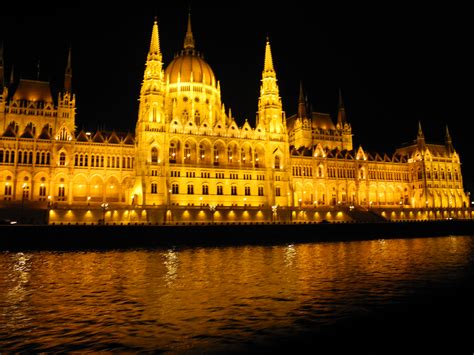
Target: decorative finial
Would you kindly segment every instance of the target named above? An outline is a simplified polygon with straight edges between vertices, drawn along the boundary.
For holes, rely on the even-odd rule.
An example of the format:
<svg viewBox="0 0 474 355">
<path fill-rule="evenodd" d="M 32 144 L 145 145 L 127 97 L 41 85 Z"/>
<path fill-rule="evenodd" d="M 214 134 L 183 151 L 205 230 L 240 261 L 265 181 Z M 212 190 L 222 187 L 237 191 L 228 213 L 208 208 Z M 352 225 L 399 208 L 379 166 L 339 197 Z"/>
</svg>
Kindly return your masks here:
<svg viewBox="0 0 474 355">
<path fill-rule="evenodd" d="M 422 130 L 421 121 L 419 121 L 418 124 L 418 137 L 424 137 L 423 131 Z"/>
<path fill-rule="evenodd" d="M 265 53 L 264 70 L 265 71 L 274 71 L 272 56 L 270 44 L 268 36 L 267 38 Z"/>
<path fill-rule="evenodd" d="M 157 17 L 155 15 L 155 18 L 153 26 L 151 39 L 150 46 L 149 55 L 154 54 L 159 54 L 160 52 L 159 39 L 158 25 L 157 21 Z"/>
<path fill-rule="evenodd" d="M 64 85 L 64 90 L 68 92 L 71 92 L 72 82 L 72 66 L 71 64 L 72 60 L 71 51 L 71 47 L 69 47 L 68 55 L 67 64 L 65 72 Z"/>
<path fill-rule="evenodd" d="M 194 50 L 195 46 L 195 43 L 192 31 L 191 22 L 191 13 L 189 8 L 188 16 L 187 31 L 185 36 L 184 45 L 184 49 L 187 50 Z"/>
</svg>

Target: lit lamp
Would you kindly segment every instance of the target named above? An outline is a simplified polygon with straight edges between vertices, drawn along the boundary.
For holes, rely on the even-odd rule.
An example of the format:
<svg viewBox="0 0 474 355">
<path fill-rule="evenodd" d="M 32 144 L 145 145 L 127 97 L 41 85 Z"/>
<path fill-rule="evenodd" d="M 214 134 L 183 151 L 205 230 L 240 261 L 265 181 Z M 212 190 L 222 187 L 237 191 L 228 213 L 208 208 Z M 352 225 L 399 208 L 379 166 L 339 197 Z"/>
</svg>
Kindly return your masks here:
<svg viewBox="0 0 474 355">
<path fill-rule="evenodd" d="M 216 205 L 212 204 L 208 206 L 210 207 L 209 208 L 211 215 L 211 222 L 214 223 L 214 214 L 216 210 Z"/>
<path fill-rule="evenodd" d="M 273 222 L 276 222 L 277 218 L 277 215 L 278 205 L 274 205 L 270 208 L 272 208 L 272 216 Z"/>
<path fill-rule="evenodd" d="M 105 219 L 106 211 L 108 210 L 109 206 L 109 204 L 105 202 L 101 204 L 102 212 L 103 216 L 102 220 L 102 224 L 105 224 Z"/>
<path fill-rule="evenodd" d="M 90 202 L 91 196 L 88 196 L 87 198 L 87 202 L 88 206 L 90 206 Z"/>
</svg>

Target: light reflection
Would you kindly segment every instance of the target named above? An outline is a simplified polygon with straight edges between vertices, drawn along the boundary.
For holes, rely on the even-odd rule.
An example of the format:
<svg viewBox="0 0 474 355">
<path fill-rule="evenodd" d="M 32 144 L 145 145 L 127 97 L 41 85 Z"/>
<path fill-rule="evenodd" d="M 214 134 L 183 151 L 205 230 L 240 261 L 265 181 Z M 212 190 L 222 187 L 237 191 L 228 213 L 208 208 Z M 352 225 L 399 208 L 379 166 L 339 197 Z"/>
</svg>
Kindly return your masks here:
<svg viewBox="0 0 474 355">
<path fill-rule="evenodd" d="M 34 347 L 52 339 L 80 346 L 81 341 L 103 349 L 104 342 L 136 345 L 139 350 L 148 351 L 158 348 L 171 349 L 175 352 L 186 352 L 191 349 L 206 350 L 210 340 L 227 344 L 239 344 L 262 330 L 273 329 L 298 331 L 300 317 L 306 317 L 316 324 L 350 315 L 361 303 L 379 306 L 410 295 L 418 286 L 451 280 L 470 260 L 474 247 L 473 238 L 465 237 L 378 240 L 348 243 L 344 242 L 258 246 L 126 251 L 58 253 L 0 253 L 0 270 L 8 270 L 0 278 L 0 295 L 7 295 L 0 318 L 0 334 L 15 334 L 12 343 L 21 341 L 32 352 L 42 351 Z M 88 334 L 80 340 L 76 334 Z M 137 339 L 146 339 L 139 343 Z"/>
</svg>

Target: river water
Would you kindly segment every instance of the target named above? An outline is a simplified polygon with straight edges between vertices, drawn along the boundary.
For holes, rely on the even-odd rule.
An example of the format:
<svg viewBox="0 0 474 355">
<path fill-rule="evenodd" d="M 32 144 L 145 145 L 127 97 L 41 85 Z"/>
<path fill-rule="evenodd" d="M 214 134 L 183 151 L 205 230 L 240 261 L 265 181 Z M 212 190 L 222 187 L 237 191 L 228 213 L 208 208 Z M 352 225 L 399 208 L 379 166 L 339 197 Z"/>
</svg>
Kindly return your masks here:
<svg viewBox="0 0 474 355">
<path fill-rule="evenodd" d="M 328 353 L 343 351 L 367 353 L 401 353 L 441 350 L 451 353 L 474 351 L 473 326 L 474 237 L 451 237 L 341 242 L 267 246 L 225 247 L 86 252 L 33 252 L 0 254 L 0 351 L 48 352 L 109 350 L 113 351 L 192 352 L 266 352 L 300 350 Z"/>
</svg>

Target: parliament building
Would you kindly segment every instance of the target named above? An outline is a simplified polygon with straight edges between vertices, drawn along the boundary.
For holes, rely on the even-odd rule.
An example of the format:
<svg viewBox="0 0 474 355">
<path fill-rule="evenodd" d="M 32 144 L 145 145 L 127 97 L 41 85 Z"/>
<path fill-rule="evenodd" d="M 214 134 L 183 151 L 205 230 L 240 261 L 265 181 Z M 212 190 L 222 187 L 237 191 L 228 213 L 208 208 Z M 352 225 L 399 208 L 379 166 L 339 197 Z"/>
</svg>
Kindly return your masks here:
<svg viewBox="0 0 474 355">
<path fill-rule="evenodd" d="M 216 222 L 223 221 L 283 221 L 357 220 L 357 213 L 370 211 L 381 218 L 404 219 L 472 218 L 469 199 L 463 188 L 460 158 L 454 147 L 447 126 L 443 145 L 427 143 L 420 123 L 412 144 L 398 148 L 392 156 L 368 152 L 353 146 L 351 126 L 340 93 L 337 117 L 310 111 L 301 87 L 294 114 L 288 117 L 283 109 L 270 44 L 266 42 L 256 120 L 239 126 L 221 99 L 221 86 L 211 67 L 196 49 L 189 16 L 183 49 L 169 64 L 163 63 L 157 21 L 153 24 L 151 40 L 140 92 L 135 134 L 104 131 L 76 131 L 76 101 L 72 86 L 71 52 L 67 61 L 63 87 L 54 98 L 49 82 L 23 79 L 7 81 L 2 48 L 0 52 L 0 209 L 33 208 L 47 210 L 49 223 L 77 222 L 84 223 L 160 223 L 188 221 Z"/>
</svg>

